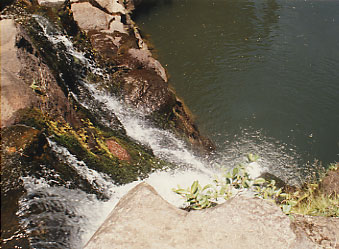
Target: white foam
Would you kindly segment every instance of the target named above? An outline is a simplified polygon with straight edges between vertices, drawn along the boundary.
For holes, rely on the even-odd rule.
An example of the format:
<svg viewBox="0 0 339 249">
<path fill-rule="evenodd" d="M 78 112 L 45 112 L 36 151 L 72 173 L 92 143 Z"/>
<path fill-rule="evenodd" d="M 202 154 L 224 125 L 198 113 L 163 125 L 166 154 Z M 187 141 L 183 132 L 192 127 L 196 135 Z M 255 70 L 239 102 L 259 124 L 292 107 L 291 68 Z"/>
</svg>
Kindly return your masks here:
<svg viewBox="0 0 339 249">
<path fill-rule="evenodd" d="M 82 64 L 88 68 L 94 73 L 98 74 L 99 75 L 103 75 L 102 70 L 94 65 L 89 59 L 87 59 L 83 53 L 78 51 L 74 48 L 73 43 L 67 36 L 58 30 L 53 27 L 47 19 L 41 16 L 37 15 L 32 15 L 35 19 L 42 29 L 44 33 L 44 36 L 54 45 L 61 43 L 65 46 L 66 50 L 64 52 L 74 57 L 79 60 Z"/>
<path fill-rule="evenodd" d="M 130 108 L 116 98 L 96 89 L 93 85 L 87 84 L 85 82 L 84 86 L 90 91 L 91 95 L 111 112 L 115 114 L 123 125 L 128 135 L 134 139 L 146 145 L 150 146 L 156 156 L 183 167 L 187 167 L 199 170 L 209 175 L 213 175 L 214 172 L 209 165 L 200 158 L 196 157 L 193 152 L 188 149 L 183 141 L 179 139 L 172 133 L 166 130 L 156 128 L 151 124 L 144 120 L 143 115 L 144 114 L 133 108 Z M 84 105 L 89 106 L 85 102 Z"/>
</svg>

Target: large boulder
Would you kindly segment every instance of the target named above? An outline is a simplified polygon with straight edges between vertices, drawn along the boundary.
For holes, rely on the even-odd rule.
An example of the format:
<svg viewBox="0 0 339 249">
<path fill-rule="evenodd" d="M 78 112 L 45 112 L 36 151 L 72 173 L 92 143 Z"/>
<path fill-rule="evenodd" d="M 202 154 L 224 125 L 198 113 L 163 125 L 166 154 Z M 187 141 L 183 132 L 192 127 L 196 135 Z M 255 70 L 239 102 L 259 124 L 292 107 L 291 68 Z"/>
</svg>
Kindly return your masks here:
<svg viewBox="0 0 339 249">
<path fill-rule="evenodd" d="M 71 7 L 75 21 L 76 21 L 81 29 L 86 30 L 108 30 L 109 28 L 109 24 L 112 20 L 113 18 L 114 17 L 109 14 L 108 14 L 93 6 L 89 3 L 88 2 L 85 2 L 81 3 L 74 3 Z"/>
<path fill-rule="evenodd" d="M 32 106 L 37 100 L 32 90 L 26 82 L 23 79 L 19 77 L 19 73 L 22 67 L 17 54 L 16 38 L 18 33 L 17 29 L 12 19 L 5 19 L 0 21 L 1 41 L 0 45 L 1 59 L 1 127 L 10 125 L 13 121 L 13 116 L 18 110 Z"/>
<path fill-rule="evenodd" d="M 173 105 L 175 101 L 175 97 L 173 93 L 169 90 L 168 85 L 163 81 L 161 77 L 157 75 L 154 71 L 135 69 L 137 70 L 132 70 L 123 76 L 124 98 L 128 103 L 132 103 L 134 106 L 139 107 L 149 112 L 162 111 L 166 109 L 170 109 Z"/>
<path fill-rule="evenodd" d="M 176 248 L 180 249 L 191 248 L 233 248 L 256 248 L 260 249 L 269 248 L 318 248 L 307 236 L 297 236 L 292 227 L 290 219 L 276 205 L 264 200 L 248 197 L 238 196 L 216 207 L 199 211 L 186 212 L 173 206 L 160 197 L 153 188 L 145 183 L 141 183 L 120 200 L 118 204 L 103 224 L 85 246 L 86 249 L 97 248 L 122 248 L 126 249 L 131 248 Z"/>
</svg>

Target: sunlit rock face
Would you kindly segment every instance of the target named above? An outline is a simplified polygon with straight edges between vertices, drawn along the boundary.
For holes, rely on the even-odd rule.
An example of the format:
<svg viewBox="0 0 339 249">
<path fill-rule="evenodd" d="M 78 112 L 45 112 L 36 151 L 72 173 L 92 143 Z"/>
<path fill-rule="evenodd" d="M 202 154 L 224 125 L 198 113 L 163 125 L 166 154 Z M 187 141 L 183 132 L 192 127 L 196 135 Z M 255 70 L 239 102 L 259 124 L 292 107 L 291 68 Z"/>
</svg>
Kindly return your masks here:
<svg viewBox="0 0 339 249">
<path fill-rule="evenodd" d="M 214 208 L 197 211 L 186 212 L 171 205 L 161 198 L 151 186 L 141 183 L 122 198 L 114 210 L 87 244 L 86 249 L 97 248 L 176 248 L 180 249 L 191 248 L 240 248 L 316 248 L 314 244 L 306 237 L 298 238 L 292 229 L 289 217 L 283 214 L 277 206 L 264 200 L 240 196 L 234 198 Z"/>
<path fill-rule="evenodd" d="M 32 106 L 37 99 L 30 88 L 28 83 L 18 77 L 20 71 L 22 66 L 17 56 L 16 37 L 18 33 L 13 20 L 9 19 L 0 21 L 1 40 L 1 48 L 0 46 L 1 55 L 1 123 L 2 127 L 10 125 L 13 121 L 13 114 L 20 109 Z"/>
</svg>

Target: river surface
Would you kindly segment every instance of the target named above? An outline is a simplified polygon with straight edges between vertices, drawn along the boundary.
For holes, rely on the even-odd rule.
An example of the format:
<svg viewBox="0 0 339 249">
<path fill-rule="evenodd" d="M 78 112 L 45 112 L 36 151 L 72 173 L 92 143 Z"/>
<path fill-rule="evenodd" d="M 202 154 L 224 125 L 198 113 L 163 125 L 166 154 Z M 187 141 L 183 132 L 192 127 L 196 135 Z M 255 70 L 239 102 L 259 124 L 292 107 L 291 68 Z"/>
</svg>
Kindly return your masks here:
<svg viewBox="0 0 339 249">
<path fill-rule="evenodd" d="M 279 159 L 284 167 L 303 168 L 305 164 L 320 160 L 324 165 L 339 160 L 339 1 L 323 0 L 312 1 L 290 0 L 270 0 L 266 1 L 254 0 L 163 0 L 138 12 L 135 18 L 143 33 L 154 46 L 153 51 L 170 74 L 170 83 L 192 111 L 201 130 L 215 142 L 222 154 L 236 157 L 247 152 L 254 152 L 263 157 L 271 157 L 271 162 Z"/>
</svg>

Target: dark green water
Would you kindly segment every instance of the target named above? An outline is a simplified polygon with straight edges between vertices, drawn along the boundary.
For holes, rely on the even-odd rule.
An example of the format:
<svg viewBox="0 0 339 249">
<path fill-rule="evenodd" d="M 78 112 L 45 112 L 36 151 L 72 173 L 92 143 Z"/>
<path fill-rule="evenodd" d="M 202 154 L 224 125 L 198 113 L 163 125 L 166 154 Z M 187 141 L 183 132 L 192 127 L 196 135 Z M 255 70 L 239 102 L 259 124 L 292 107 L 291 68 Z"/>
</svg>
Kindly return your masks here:
<svg viewBox="0 0 339 249">
<path fill-rule="evenodd" d="M 325 164 L 339 160 L 339 1 L 321 0 L 316 1 L 286 0 L 217 0 L 165 0 L 135 16 L 137 23 L 156 48 L 155 53 L 170 75 L 170 83 L 192 111 L 202 132 L 207 135 L 217 144 L 219 151 L 237 155 L 251 151 L 261 154 L 269 153 L 273 157 L 285 157 L 291 159 L 297 167 L 315 159 L 321 160 Z"/>
</svg>

